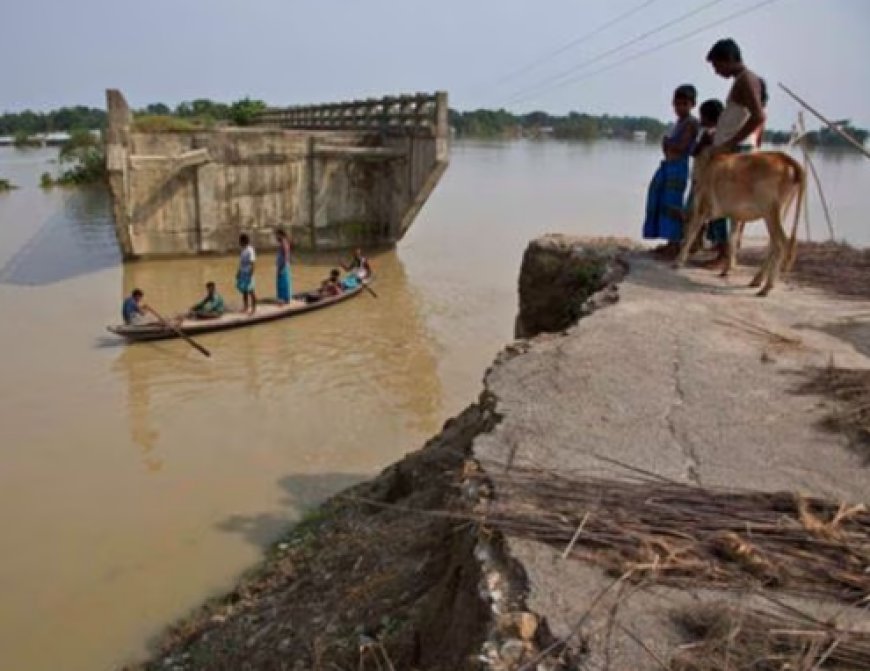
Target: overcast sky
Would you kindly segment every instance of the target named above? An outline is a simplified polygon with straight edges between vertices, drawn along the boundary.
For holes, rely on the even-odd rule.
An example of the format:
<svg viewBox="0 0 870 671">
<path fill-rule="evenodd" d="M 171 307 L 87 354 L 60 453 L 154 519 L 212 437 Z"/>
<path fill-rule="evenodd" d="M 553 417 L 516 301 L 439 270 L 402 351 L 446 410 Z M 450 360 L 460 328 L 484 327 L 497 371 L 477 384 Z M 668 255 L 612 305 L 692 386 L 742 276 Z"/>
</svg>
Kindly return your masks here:
<svg viewBox="0 0 870 671">
<path fill-rule="evenodd" d="M 569 110 L 670 118 L 670 92 L 681 82 L 695 83 L 701 98 L 726 96 L 728 83 L 714 75 L 703 59 L 714 39 L 732 35 L 742 47 L 746 63 L 771 82 L 770 127 L 788 128 L 798 109 L 774 84 L 781 80 L 833 118 L 851 118 L 861 126 L 870 127 L 870 0 L 438 0 L 150 0 L 144 3 L 121 0 L 3 0 L 3 32 L 0 44 L 0 110 L 45 109 L 71 104 L 104 105 L 104 88 L 119 87 L 134 107 L 157 101 L 173 104 L 199 97 L 229 101 L 248 95 L 275 104 L 305 104 L 417 91 L 448 90 L 452 108 L 503 107 L 516 111 L 545 110 L 562 114 Z M 678 38 L 735 13 L 741 14 L 680 42 Z M 637 38 L 696 9 L 695 15 L 642 39 Z M 668 46 L 600 73 L 596 71 L 661 45 Z M 630 16 L 603 30 L 596 30 L 624 14 Z M 577 44 L 553 56 L 554 51 L 579 39 Z"/>
</svg>

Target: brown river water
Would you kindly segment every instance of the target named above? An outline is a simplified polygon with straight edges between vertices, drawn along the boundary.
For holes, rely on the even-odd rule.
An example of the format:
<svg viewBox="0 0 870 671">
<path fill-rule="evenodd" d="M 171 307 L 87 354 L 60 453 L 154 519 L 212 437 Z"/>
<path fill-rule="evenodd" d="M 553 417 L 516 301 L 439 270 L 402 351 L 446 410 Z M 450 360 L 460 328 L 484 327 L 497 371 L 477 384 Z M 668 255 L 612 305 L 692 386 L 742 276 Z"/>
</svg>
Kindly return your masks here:
<svg viewBox="0 0 870 671">
<path fill-rule="evenodd" d="M 286 525 L 326 496 L 372 474 L 423 443 L 446 419 L 476 398 L 484 370 L 513 332 L 518 265 L 528 239 L 547 231 L 638 236 L 646 184 L 657 161 L 656 147 L 633 143 L 466 143 L 454 145 L 451 166 L 410 232 L 394 251 L 375 254 L 378 299 L 365 294 L 333 308 L 283 322 L 201 337 L 214 356 L 207 360 L 181 341 L 125 346 L 104 330 L 119 319 L 120 300 L 134 285 L 144 288 L 148 302 L 169 313 L 187 308 L 213 278 L 233 305 L 235 258 L 120 263 L 107 196 L 102 189 L 39 189 L 38 175 L 54 168 L 55 151 L 0 149 L 0 175 L 21 187 L 0 197 L 0 322 L 0 669 L 14 671 L 110 669 L 142 655 L 149 638 L 208 596 L 227 589 Z M 870 206 L 870 162 L 850 154 L 818 154 L 817 160 L 834 212 L 838 235 L 858 245 L 870 244 L 865 214 Z M 294 289 L 311 287 L 326 275 L 333 260 L 299 258 L 293 268 Z M 257 278 L 260 294 L 272 291 L 271 256 L 262 254 Z M 811 219 L 816 239 L 827 234 L 818 202 L 811 195 Z"/>
</svg>

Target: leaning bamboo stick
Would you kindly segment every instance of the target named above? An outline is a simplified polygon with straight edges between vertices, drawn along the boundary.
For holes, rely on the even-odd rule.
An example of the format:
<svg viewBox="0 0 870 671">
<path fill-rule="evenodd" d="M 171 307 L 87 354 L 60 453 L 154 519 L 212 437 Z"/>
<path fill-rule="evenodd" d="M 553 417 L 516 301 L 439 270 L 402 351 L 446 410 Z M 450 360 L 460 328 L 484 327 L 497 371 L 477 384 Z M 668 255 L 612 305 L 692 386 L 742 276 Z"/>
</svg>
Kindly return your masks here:
<svg viewBox="0 0 870 671">
<path fill-rule="evenodd" d="M 860 151 L 868 158 L 870 158 L 870 152 L 858 140 L 854 138 L 837 125 L 829 120 L 780 82 L 778 85 L 791 97 L 808 111 Z"/>
<path fill-rule="evenodd" d="M 801 142 L 802 149 L 804 158 L 805 170 L 807 166 L 813 178 L 821 201 L 827 224 L 831 241 L 835 240 L 835 234 L 831 216 L 826 197 L 823 190 L 820 178 L 805 142 Z M 804 121 L 803 112 L 799 112 L 799 126 L 804 138 L 806 135 L 806 130 Z M 807 236 L 809 241 L 809 207 L 805 204 L 804 210 L 807 217 Z"/>
</svg>

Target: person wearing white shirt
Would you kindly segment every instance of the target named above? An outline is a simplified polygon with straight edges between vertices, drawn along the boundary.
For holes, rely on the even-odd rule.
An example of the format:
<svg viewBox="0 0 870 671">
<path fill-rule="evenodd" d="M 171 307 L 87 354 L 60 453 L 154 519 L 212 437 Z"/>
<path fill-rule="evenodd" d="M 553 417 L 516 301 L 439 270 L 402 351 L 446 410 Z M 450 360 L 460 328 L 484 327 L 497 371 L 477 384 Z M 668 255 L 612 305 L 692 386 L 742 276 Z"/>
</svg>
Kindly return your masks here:
<svg viewBox="0 0 870 671">
<path fill-rule="evenodd" d="M 241 249 L 238 272 L 236 276 L 236 286 L 243 298 L 243 311 L 251 315 L 255 314 L 257 301 L 255 291 L 254 271 L 256 258 L 256 254 L 254 249 L 247 234 L 241 234 L 239 238 L 239 242 Z"/>
</svg>

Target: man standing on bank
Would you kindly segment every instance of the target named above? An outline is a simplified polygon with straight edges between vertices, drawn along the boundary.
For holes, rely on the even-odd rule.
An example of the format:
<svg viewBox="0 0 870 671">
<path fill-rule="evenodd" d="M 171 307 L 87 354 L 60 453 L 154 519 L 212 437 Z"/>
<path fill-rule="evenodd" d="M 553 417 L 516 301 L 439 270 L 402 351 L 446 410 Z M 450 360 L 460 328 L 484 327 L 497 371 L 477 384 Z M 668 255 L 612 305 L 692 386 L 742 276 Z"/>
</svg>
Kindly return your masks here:
<svg viewBox="0 0 870 671">
<path fill-rule="evenodd" d="M 761 79 L 744 65 L 740 49 L 734 39 L 726 38 L 716 42 L 706 56 L 717 75 L 734 80 L 724 108 L 717 122 L 713 144 L 712 153 L 739 153 L 752 151 L 755 147 L 754 135 L 765 123 L 765 114 L 763 101 L 764 87 Z M 714 264 L 725 260 L 730 232 L 728 220 L 724 219 L 710 223 L 710 237 L 718 252 L 717 258 L 713 260 Z"/>
</svg>

